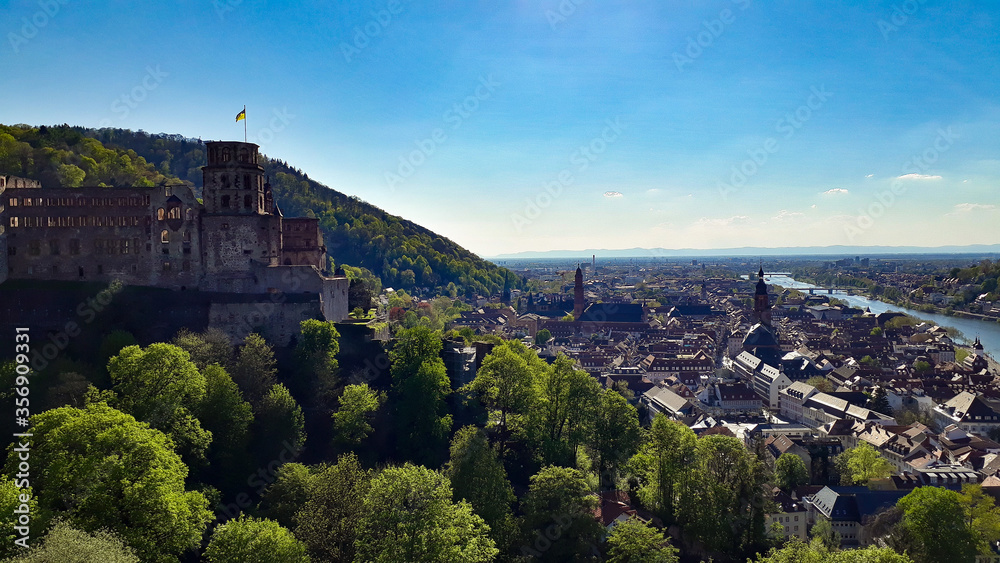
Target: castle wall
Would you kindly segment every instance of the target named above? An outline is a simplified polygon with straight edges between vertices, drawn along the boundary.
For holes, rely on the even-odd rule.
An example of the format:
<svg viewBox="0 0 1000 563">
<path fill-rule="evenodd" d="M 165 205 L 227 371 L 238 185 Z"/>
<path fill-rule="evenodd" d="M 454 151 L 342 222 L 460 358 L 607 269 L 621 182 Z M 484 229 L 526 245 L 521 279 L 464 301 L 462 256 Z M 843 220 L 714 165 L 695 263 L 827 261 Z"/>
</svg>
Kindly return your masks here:
<svg viewBox="0 0 1000 563">
<path fill-rule="evenodd" d="M 202 272 L 199 233 L 200 207 L 189 187 L 175 187 L 163 189 L 145 188 L 8 189 L 5 193 L 6 208 L 3 213 L 8 231 L 8 270 L 10 279 L 41 279 L 71 281 L 108 281 L 119 279 L 127 284 L 181 288 L 196 288 Z"/>
<path fill-rule="evenodd" d="M 277 265 L 280 252 L 280 218 L 272 215 L 206 215 L 201 218 L 205 267 L 206 276 L 232 274 L 251 274 L 255 269 L 255 262 L 267 265 Z"/>
<path fill-rule="evenodd" d="M 318 220 L 314 218 L 284 218 L 282 222 L 281 265 L 314 265 L 321 271 L 327 270 L 326 250 Z"/>
<path fill-rule="evenodd" d="M 301 321 L 309 319 L 322 319 L 318 295 L 308 300 L 292 299 L 278 297 L 273 300 L 261 295 L 255 302 L 233 303 L 212 302 L 209 311 L 209 326 L 223 331 L 235 342 L 242 342 L 249 333 L 256 332 L 273 345 L 284 347 L 289 345 L 293 336 L 299 334 Z"/>
</svg>

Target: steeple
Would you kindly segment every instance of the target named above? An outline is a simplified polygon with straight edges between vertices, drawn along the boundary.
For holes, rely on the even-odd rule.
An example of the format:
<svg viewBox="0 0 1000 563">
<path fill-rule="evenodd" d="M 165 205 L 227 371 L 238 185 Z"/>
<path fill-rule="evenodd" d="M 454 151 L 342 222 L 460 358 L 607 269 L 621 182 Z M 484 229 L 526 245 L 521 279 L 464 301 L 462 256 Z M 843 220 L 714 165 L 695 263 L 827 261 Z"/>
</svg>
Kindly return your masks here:
<svg viewBox="0 0 1000 563">
<path fill-rule="evenodd" d="M 764 280 L 764 272 L 761 265 L 758 275 L 758 281 L 756 285 L 754 300 L 754 313 L 761 323 L 769 326 L 771 323 L 771 309 L 767 286 Z"/>
<path fill-rule="evenodd" d="M 579 320 L 583 313 L 584 307 L 584 301 L 583 278 L 582 269 L 578 266 L 575 274 L 574 295 L 574 319 Z"/>
</svg>

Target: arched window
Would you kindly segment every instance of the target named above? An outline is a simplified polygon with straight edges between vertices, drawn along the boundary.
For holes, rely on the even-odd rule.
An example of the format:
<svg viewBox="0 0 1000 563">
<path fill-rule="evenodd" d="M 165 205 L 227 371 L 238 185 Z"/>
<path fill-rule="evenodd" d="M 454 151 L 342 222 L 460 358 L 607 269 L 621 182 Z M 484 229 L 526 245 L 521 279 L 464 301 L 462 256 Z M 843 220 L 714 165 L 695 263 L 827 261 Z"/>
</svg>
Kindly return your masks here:
<svg viewBox="0 0 1000 563">
<path fill-rule="evenodd" d="M 221 178 L 222 187 L 227 188 L 231 187 L 230 186 L 229 178 L 227 174 L 223 174 Z"/>
<path fill-rule="evenodd" d="M 191 240 L 191 232 L 186 230 L 183 233 L 183 241 L 186 242 L 190 242 Z"/>
<path fill-rule="evenodd" d="M 243 177 L 244 184 L 244 188 L 249 189 L 253 187 L 251 183 L 250 176 L 251 175 L 245 174 Z"/>
<path fill-rule="evenodd" d="M 249 152 L 246 148 L 242 148 L 240 151 L 239 156 L 239 161 L 242 162 L 248 162 L 249 160 Z"/>
<path fill-rule="evenodd" d="M 223 197 L 222 195 L 221 206 L 224 208 L 229 208 L 230 206 L 230 196 L 228 195 L 224 195 Z"/>
<path fill-rule="evenodd" d="M 181 219 L 181 211 L 179 207 L 170 207 L 168 214 L 168 219 Z"/>
<path fill-rule="evenodd" d="M 185 213 L 186 217 L 186 221 L 187 219 L 189 221 L 193 219 L 193 212 L 192 208 L 187 208 Z"/>
<path fill-rule="evenodd" d="M 251 199 L 249 195 L 245 195 L 247 196 L 244 196 L 244 207 L 248 209 L 251 207 Z"/>
<path fill-rule="evenodd" d="M 168 230 L 162 230 L 161 233 L 161 243 L 165 243 L 163 244 L 169 243 L 169 234 Z"/>
<path fill-rule="evenodd" d="M 224 148 L 222 154 L 222 160 L 223 162 L 227 162 L 231 160 L 231 152 L 229 148 Z"/>
<path fill-rule="evenodd" d="M 160 207 L 157 211 L 157 219 L 161 221 L 164 220 L 164 209 Z"/>
</svg>

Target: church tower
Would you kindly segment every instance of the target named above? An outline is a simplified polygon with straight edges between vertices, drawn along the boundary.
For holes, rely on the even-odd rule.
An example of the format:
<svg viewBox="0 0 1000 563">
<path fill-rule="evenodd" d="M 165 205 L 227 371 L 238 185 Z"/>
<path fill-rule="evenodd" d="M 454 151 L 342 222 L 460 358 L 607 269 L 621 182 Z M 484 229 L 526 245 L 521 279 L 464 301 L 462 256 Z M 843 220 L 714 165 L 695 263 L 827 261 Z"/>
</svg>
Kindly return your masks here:
<svg viewBox="0 0 1000 563">
<path fill-rule="evenodd" d="M 754 300 L 754 314 L 760 323 L 771 326 L 771 305 L 766 282 L 764 280 L 764 272 L 761 265 L 758 275 L 758 281 L 756 285 Z"/>
<path fill-rule="evenodd" d="M 575 274 L 574 297 L 574 319 L 579 320 L 583 314 L 584 308 L 584 301 L 583 278 L 582 269 L 578 267 Z"/>
<path fill-rule="evenodd" d="M 232 141 L 206 142 L 208 154 L 208 164 L 203 169 L 203 199 L 206 212 L 210 214 L 239 215 L 270 215 L 273 211 L 273 203 L 269 185 L 264 176 L 264 168 L 259 164 L 258 144 Z"/>
</svg>

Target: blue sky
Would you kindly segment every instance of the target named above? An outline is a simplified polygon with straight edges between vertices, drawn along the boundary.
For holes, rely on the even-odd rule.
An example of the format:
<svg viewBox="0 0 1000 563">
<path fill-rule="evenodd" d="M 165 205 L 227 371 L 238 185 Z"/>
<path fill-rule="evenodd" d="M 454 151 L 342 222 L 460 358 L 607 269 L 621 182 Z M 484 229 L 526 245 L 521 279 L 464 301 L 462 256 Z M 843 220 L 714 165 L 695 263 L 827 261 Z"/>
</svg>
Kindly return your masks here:
<svg viewBox="0 0 1000 563">
<path fill-rule="evenodd" d="M 234 0 L 164 3 L 0 0 L 0 73 L 0 122 L 122 127 L 211 139 L 240 139 L 244 131 L 234 116 L 246 104 L 249 136 L 270 156 L 286 160 L 319 181 L 439 232 L 484 256 L 527 250 L 648 247 L 691 248 L 818 245 L 928 245 L 997 243 L 1000 228 L 1000 6 L 994 3 L 921 1 L 853 2 L 726 0 L 689 2 L 565 0 L 498 2 L 458 1 L 295 2 Z"/>
</svg>

